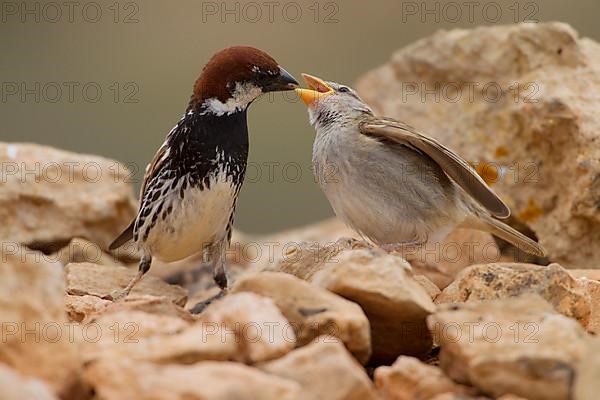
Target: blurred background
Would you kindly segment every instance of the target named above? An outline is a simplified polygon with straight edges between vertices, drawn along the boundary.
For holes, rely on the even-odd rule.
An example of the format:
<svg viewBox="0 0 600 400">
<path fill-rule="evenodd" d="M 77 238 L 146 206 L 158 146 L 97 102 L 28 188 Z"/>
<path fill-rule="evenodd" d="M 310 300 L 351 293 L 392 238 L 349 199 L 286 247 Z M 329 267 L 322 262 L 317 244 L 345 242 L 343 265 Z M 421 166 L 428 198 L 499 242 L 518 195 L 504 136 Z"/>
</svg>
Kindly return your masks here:
<svg viewBox="0 0 600 400">
<path fill-rule="evenodd" d="M 0 122 L 0 141 L 35 142 L 77 152 L 97 154 L 122 161 L 133 170 L 132 180 L 137 190 L 146 165 L 185 109 L 195 80 L 204 64 L 215 51 L 234 44 L 248 44 L 265 50 L 300 80 L 300 72 L 309 72 L 325 78 L 351 84 L 365 72 L 386 62 L 394 51 L 438 30 L 520 22 L 526 20 L 568 22 L 582 35 L 600 40 L 600 4 L 597 0 L 491 1 L 458 2 L 374 0 L 368 1 L 264 1 L 251 2 L 183 0 L 174 1 L 2 1 L 0 27 Z M 300 225 L 334 215 L 314 181 L 310 164 L 314 130 L 308 125 L 306 109 L 293 93 L 264 96 L 252 106 L 249 115 L 251 149 L 246 183 L 238 204 L 237 227 L 246 232 L 263 233 Z"/>
</svg>

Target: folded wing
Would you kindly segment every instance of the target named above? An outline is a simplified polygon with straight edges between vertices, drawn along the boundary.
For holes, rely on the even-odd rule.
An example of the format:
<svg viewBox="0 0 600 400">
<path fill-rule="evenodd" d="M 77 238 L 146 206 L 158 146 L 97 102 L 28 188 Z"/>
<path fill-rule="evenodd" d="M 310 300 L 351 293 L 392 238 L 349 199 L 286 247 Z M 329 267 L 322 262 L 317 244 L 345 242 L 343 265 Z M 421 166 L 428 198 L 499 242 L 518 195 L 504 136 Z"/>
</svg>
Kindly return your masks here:
<svg viewBox="0 0 600 400">
<path fill-rule="evenodd" d="M 492 190 L 469 164 L 454 152 L 435 140 L 420 133 L 410 126 L 389 118 L 379 118 L 375 117 L 361 123 L 360 132 L 366 135 L 385 139 L 409 146 L 427 155 L 438 164 L 443 171 L 466 192 L 490 212 L 494 216 L 500 218 L 507 218 L 510 214 L 510 210 L 506 205 Z"/>
</svg>

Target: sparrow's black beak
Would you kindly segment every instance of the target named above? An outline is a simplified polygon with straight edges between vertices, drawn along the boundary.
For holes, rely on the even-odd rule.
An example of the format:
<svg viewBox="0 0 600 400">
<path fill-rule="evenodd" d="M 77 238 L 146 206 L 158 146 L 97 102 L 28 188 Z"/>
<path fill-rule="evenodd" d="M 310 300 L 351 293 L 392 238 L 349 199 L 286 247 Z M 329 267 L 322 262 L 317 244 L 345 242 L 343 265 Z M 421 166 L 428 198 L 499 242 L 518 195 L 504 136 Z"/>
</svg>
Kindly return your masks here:
<svg viewBox="0 0 600 400">
<path fill-rule="evenodd" d="M 299 84 L 297 80 L 289 73 L 281 67 L 279 67 L 279 73 L 271 78 L 263 87 L 263 92 L 283 91 L 287 91 L 295 89 Z"/>
</svg>

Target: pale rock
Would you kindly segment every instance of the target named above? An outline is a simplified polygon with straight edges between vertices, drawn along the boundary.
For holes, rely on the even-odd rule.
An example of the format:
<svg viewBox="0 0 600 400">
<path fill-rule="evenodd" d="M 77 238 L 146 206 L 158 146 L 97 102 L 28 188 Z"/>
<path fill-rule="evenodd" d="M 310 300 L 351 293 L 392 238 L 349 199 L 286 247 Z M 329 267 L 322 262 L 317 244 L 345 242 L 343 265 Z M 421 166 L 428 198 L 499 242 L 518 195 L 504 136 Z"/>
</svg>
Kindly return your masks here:
<svg viewBox="0 0 600 400">
<path fill-rule="evenodd" d="M 305 400 L 318 400 L 322 399 L 335 400 L 376 400 L 378 397 L 371 381 L 363 369 L 349 353 L 339 339 L 329 336 L 320 336 L 309 344 L 292 352 L 281 358 L 262 365 L 260 368 L 267 373 L 298 382 L 302 389 L 301 398 Z"/>
<path fill-rule="evenodd" d="M 270 299 L 260 297 L 251 293 L 243 293 L 228 296 L 212 304 L 197 318 L 163 298 L 148 299 L 142 298 L 110 305 L 103 314 L 91 320 L 83 329 L 88 329 L 93 333 L 81 336 L 93 338 L 85 343 L 87 361 L 102 359 L 121 359 L 126 358 L 164 364 L 172 363 L 187 364 L 209 360 L 253 363 L 267 361 L 281 356 L 293 349 L 295 345 L 295 336 L 288 323 Z M 95 331 L 101 332 L 102 336 L 96 341 Z"/>
<path fill-rule="evenodd" d="M 413 277 L 415 281 L 421 285 L 425 290 L 432 300 L 436 300 L 435 299 L 441 292 L 441 291 L 437 285 L 435 284 L 424 275 L 414 275 Z"/>
<path fill-rule="evenodd" d="M 413 277 L 410 265 L 401 257 L 389 254 L 377 249 L 357 249 L 342 252 L 326 263 L 322 269 L 314 274 L 309 280 L 314 285 L 321 287 L 359 304 L 367 316 L 371 327 L 372 349 L 371 361 L 377 363 L 393 362 L 400 354 L 425 356 L 432 347 L 431 337 L 426 324 L 426 317 L 436 309 L 429 294 Z"/>
<path fill-rule="evenodd" d="M 588 346 L 585 355 L 578 364 L 576 370 L 573 392 L 573 398 L 576 400 L 597 400 L 600 392 L 600 339 L 594 338 L 588 342 Z"/>
<path fill-rule="evenodd" d="M 272 263 L 262 269 L 263 271 L 284 272 L 295 276 L 304 280 L 310 281 L 314 274 L 331 264 L 336 262 L 336 256 L 346 250 L 370 247 L 367 243 L 348 238 L 340 238 L 333 242 L 326 244 L 322 244 L 318 242 L 298 242 L 287 247 L 284 255 Z"/>
<path fill-rule="evenodd" d="M 428 325 L 434 335 L 434 340 L 441 346 L 440 366 L 448 376 L 456 382 L 473 385 L 482 391 L 496 397 L 507 394 L 513 394 L 532 400 L 570 400 L 571 386 L 577 364 L 586 352 L 587 334 L 576 321 L 556 313 L 551 305 L 537 294 L 526 294 L 519 297 L 484 302 L 444 305 L 428 319 Z"/>
<path fill-rule="evenodd" d="M 590 280 L 600 281 L 600 269 L 569 269 L 568 271 L 573 277 L 578 278 L 586 278 Z"/>
<path fill-rule="evenodd" d="M 368 320 L 361 308 L 356 304 L 321 288 L 317 287 L 288 274 L 273 272 L 264 272 L 260 273 L 242 275 L 231 289 L 230 293 L 252 292 L 272 299 L 290 324 L 295 334 L 298 346 L 304 346 L 320 335 L 329 335 L 337 337 L 344 343 L 346 347 L 360 362 L 364 363 L 368 360 L 371 353 L 371 339 Z"/>
<path fill-rule="evenodd" d="M 441 243 L 429 243 L 421 248 L 409 250 L 405 255 L 410 262 L 415 273 L 424 275 L 442 290 L 451 283 L 459 272 L 468 266 L 481 263 L 497 262 L 500 258 L 500 251 L 492 235 L 486 232 L 469 229 L 459 229 L 453 230 Z"/>
<path fill-rule="evenodd" d="M 86 295 L 78 296 L 65 294 L 65 307 L 67 315 L 70 321 L 75 322 L 81 322 L 88 319 L 92 316 L 101 312 L 107 308 L 107 306 L 111 304 L 111 301 L 102 299 L 95 296 Z"/>
<path fill-rule="evenodd" d="M 26 378 L 20 375 L 15 371 L 0 363 L 0 386 L 1 390 L 0 397 L 3 400 L 58 400 L 58 399 L 44 382 L 40 380 L 31 378 Z"/>
<path fill-rule="evenodd" d="M 145 313 L 152 314 L 175 317 L 180 319 L 185 322 L 193 322 L 196 320 L 192 314 L 181 306 L 169 300 L 169 298 L 162 296 L 156 296 L 144 294 L 131 294 L 122 300 L 117 302 L 110 302 L 104 311 L 105 314 L 114 312 L 129 311 L 140 311 Z"/>
<path fill-rule="evenodd" d="M 64 294 L 65 290 L 62 265 L 57 262 L 48 262 L 41 252 L 31 251 L 22 247 L 17 247 L 17 252 L 4 253 L 0 271 L 0 322 L 3 340 L 0 349 L 0 361 L 24 376 L 43 379 L 59 397 L 71 396 L 79 387 L 79 371 L 81 363 L 76 346 L 71 339 L 70 327 L 65 312 Z"/>
<path fill-rule="evenodd" d="M 175 316 L 148 313 L 141 311 L 112 309 L 93 317 L 78 327 L 80 332 L 76 336 L 82 349 L 82 356 L 86 363 L 102 359 L 109 359 L 113 360 L 128 358 L 139 360 L 145 360 L 149 358 L 153 361 L 161 358 L 165 352 L 169 352 L 170 346 L 167 340 L 184 332 L 188 328 L 193 325 Z M 202 341 L 195 338 L 200 346 Z M 160 350 L 158 356 L 155 348 Z"/>
<path fill-rule="evenodd" d="M 210 305 L 198 316 L 198 322 L 206 326 L 233 334 L 239 348 L 238 353 L 232 360 L 248 363 L 254 363 L 279 358 L 293 349 L 296 344 L 296 338 L 293 330 L 272 299 L 249 292 L 243 292 L 228 295 Z"/>
<path fill-rule="evenodd" d="M 331 259 L 344 250 L 377 247 L 370 243 L 357 239 L 358 235 L 336 218 L 333 218 L 301 228 L 288 231 L 259 239 L 255 243 L 262 244 L 261 256 L 252 268 L 256 270 L 289 272 L 303 279 L 307 279 Z M 448 285 L 459 271 L 469 265 L 499 261 L 499 250 L 493 238 L 489 233 L 465 229 L 456 229 L 447 236 L 442 243 L 433 243 L 422 249 L 407 250 L 407 255 L 416 274 L 424 275 L 441 289 Z"/>
<path fill-rule="evenodd" d="M 67 315 L 71 321 L 80 322 L 88 322 L 90 318 L 103 314 L 125 311 L 139 311 L 152 314 L 172 316 L 176 317 L 188 322 L 193 322 L 195 319 L 188 311 L 172 302 L 168 298 L 148 295 L 131 294 L 121 301 L 114 302 L 90 295 L 83 295 L 79 296 L 66 294 L 65 297 Z"/>
<path fill-rule="evenodd" d="M 465 386 L 457 384 L 449 378 L 437 367 L 425 364 L 420 361 L 416 358 L 404 356 L 400 356 L 391 366 L 383 366 L 376 368 L 374 376 L 375 384 L 383 400 L 398 400 L 431 399 L 440 394 L 449 393 L 460 395 L 465 395 L 474 394 L 474 390 Z"/>
<path fill-rule="evenodd" d="M 67 293 L 73 295 L 91 295 L 110 300 L 115 293 L 119 293 L 136 274 L 136 269 L 92 264 L 93 263 L 71 263 L 65 267 L 65 276 L 67 289 Z M 187 298 L 187 293 L 185 289 L 175 285 L 170 285 L 158 278 L 150 276 L 144 276 L 142 280 L 133 288 L 131 294 L 138 295 L 147 294 L 165 297 L 174 303 L 180 305 L 185 305 Z"/>
<path fill-rule="evenodd" d="M 238 363 L 226 362 L 204 362 L 191 365 L 158 365 L 124 359 L 122 360 L 107 360 L 93 363 L 87 367 L 85 374 L 87 380 L 95 390 L 97 400 L 140 400 L 145 399 L 182 400 L 199 399 L 222 400 L 300 400 L 301 389 L 296 382 L 263 373 L 259 370 Z"/>
<path fill-rule="evenodd" d="M 452 393 L 442 393 L 444 394 L 439 394 L 427 400 L 490 400 L 490 398 L 481 396 L 482 397 L 474 397 L 460 394 Z M 508 400 L 520 400 L 520 398 L 518 399 L 513 398 L 511 399 L 505 399 Z M 496 400 L 500 400 L 503 398 L 499 398 Z"/>
<path fill-rule="evenodd" d="M 378 363 L 392 363 L 400 354 L 425 355 L 431 349 L 432 343 L 425 319 L 435 308 L 430 295 L 436 291 L 431 282 L 425 282 L 425 277 L 419 279 L 430 289 L 426 288 L 413 278 L 411 267 L 401 256 L 390 254 L 352 239 L 340 239 L 329 245 L 321 245 L 317 243 L 301 243 L 285 257 L 268 267 L 268 271 L 277 271 L 291 274 L 330 291 L 359 304 L 367 316 L 371 327 L 372 351 L 372 361 Z"/>
<path fill-rule="evenodd" d="M 446 288 L 436 299 L 436 304 L 489 300 L 513 297 L 525 293 L 537 293 L 555 307 L 556 311 L 568 317 L 575 318 L 585 327 L 590 317 L 590 298 L 582 284 L 575 279 L 563 268 L 559 265 L 554 263 L 547 266 L 540 266 L 532 264 L 506 263 L 494 263 L 496 264 L 477 265 L 469 267 L 461 272 L 453 283 Z"/>
<path fill-rule="evenodd" d="M 550 259 L 568 267 L 596 268 L 600 253 L 600 178 L 600 120 L 595 99 L 600 91 L 600 46 L 593 40 L 579 37 L 576 31 L 566 24 L 551 22 L 479 27 L 474 29 L 441 30 L 396 52 L 388 63 L 366 74 L 357 85 L 358 94 L 379 114 L 403 120 L 435 138 L 456 151 L 475 166 L 498 194 L 509 204 L 516 218 L 527 225 L 549 252 Z"/>
<path fill-rule="evenodd" d="M 64 247 L 57 252 L 48 257 L 55 259 L 65 265 L 72 263 L 81 263 L 86 262 L 100 265 L 115 266 L 123 266 L 122 262 L 107 253 L 98 245 L 82 238 L 73 238 L 68 245 Z"/>
<path fill-rule="evenodd" d="M 316 243 L 320 247 L 329 247 L 342 238 L 353 238 L 358 239 L 359 235 L 337 218 L 333 217 L 328 219 L 297 228 L 291 229 L 273 234 L 256 237 L 246 244 L 245 258 L 257 269 L 262 270 L 268 269 L 269 266 L 276 264 L 282 259 L 287 257 L 299 247 L 302 243 Z"/>
<path fill-rule="evenodd" d="M 593 280 L 585 278 L 578 279 L 590 298 L 590 315 L 587 324 L 586 328 L 588 332 L 594 335 L 600 335 L 600 282 L 596 280 Z"/>
<path fill-rule="evenodd" d="M 0 218 L 3 222 L 0 231 L 0 241 L 20 244 L 49 253 L 56 251 L 76 237 L 84 238 L 106 249 L 110 243 L 130 221 L 136 213 L 136 203 L 132 188 L 128 180 L 130 173 L 125 166 L 116 161 L 96 156 L 78 154 L 41 145 L 25 143 L 0 143 L 0 162 L 3 166 L 4 177 L 3 188 L 0 194 Z"/>
<path fill-rule="evenodd" d="M 206 360 L 225 361 L 240 357 L 239 347 L 233 332 L 225 333 L 211 325 L 207 328 L 204 324 L 184 324 L 181 320 L 171 317 L 148 314 L 142 312 L 114 313 L 113 315 L 94 321 L 96 325 L 95 330 L 91 329 L 86 337 L 94 337 L 84 343 L 84 356 L 87 363 L 105 360 L 133 360 L 137 362 L 151 362 L 157 364 L 191 364 Z M 102 333 L 100 340 L 93 336 L 96 330 Z"/>
</svg>

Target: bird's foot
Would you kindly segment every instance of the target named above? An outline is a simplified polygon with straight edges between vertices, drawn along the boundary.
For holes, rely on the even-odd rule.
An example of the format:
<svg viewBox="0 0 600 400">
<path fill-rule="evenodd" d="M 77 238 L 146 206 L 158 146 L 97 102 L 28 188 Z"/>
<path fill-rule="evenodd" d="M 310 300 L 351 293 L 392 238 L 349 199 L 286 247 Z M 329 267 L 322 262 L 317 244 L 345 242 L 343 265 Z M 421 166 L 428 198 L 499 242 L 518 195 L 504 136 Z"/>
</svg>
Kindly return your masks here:
<svg viewBox="0 0 600 400">
<path fill-rule="evenodd" d="M 107 296 L 106 297 L 107 300 L 110 300 L 114 302 L 118 302 L 123 300 L 128 296 L 129 292 L 124 290 L 118 291 L 120 290 L 114 290 Z"/>
<path fill-rule="evenodd" d="M 145 272 L 146 271 L 139 270 L 136 274 L 122 291 L 115 290 L 106 298 L 116 302 L 121 301 L 125 299 L 129 294 L 133 288 L 142 278 Z"/>
<path fill-rule="evenodd" d="M 227 289 L 221 289 L 216 295 L 212 296 L 205 300 L 194 305 L 189 311 L 193 314 L 199 314 L 203 312 L 208 306 L 217 300 L 223 297 L 227 294 Z"/>
</svg>

